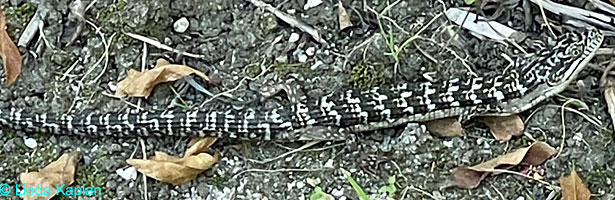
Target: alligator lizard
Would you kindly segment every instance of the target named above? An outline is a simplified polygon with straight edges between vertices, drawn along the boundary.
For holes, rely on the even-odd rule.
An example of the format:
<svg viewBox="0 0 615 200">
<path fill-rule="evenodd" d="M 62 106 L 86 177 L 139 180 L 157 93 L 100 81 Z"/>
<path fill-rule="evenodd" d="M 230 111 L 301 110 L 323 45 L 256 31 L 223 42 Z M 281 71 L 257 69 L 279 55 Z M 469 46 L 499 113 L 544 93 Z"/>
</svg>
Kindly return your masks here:
<svg viewBox="0 0 615 200">
<path fill-rule="evenodd" d="M 312 127 L 351 131 L 363 131 L 357 125 L 373 125 L 374 127 L 387 128 L 414 121 L 418 122 L 454 116 L 475 115 L 508 115 L 525 111 L 565 89 L 594 56 L 603 41 L 603 36 L 598 30 L 589 30 L 581 33 L 566 33 L 557 38 L 555 45 L 539 50 L 532 56 L 525 58 L 515 58 L 514 63 L 500 74 L 480 77 L 459 77 L 436 83 L 428 82 L 416 82 L 380 87 L 375 87 L 365 91 L 351 90 L 336 92 L 320 97 L 308 99 L 305 103 L 299 103 L 268 110 L 253 108 L 237 110 L 209 110 L 126 113 L 46 114 L 34 114 L 15 109 L 0 110 L 0 122 L 3 126 L 27 131 L 69 135 L 126 137 L 145 136 L 213 136 L 234 138 L 271 140 L 284 139 L 298 139 L 292 133 Z"/>
</svg>

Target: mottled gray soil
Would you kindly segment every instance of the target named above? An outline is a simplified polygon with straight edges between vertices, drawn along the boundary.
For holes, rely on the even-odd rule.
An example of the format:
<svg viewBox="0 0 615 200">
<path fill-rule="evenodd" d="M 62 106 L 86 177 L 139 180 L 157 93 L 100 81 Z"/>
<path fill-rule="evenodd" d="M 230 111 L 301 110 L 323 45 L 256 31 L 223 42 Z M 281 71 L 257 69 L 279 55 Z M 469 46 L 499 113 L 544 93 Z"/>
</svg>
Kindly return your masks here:
<svg viewBox="0 0 615 200">
<path fill-rule="evenodd" d="M 69 21 L 70 1 L 62 0 L 56 2 L 12 0 L 4 3 L 9 33 L 15 42 L 37 8 L 44 20 L 43 32 L 45 40 L 39 40 L 39 34 L 21 51 L 24 57 L 23 71 L 17 83 L 11 87 L 1 86 L 0 108 L 22 108 L 30 112 L 75 113 L 97 111 L 121 111 L 138 104 L 146 110 L 183 109 L 198 106 L 211 97 L 196 90 L 183 80 L 157 86 L 150 98 L 129 98 L 124 101 L 107 96 L 130 69 L 152 68 L 157 58 L 166 58 L 175 63 L 184 63 L 207 73 L 216 82 L 206 83 L 195 77 L 196 81 L 213 93 L 219 93 L 239 86 L 227 100 L 251 102 L 248 106 L 272 107 L 288 102 L 284 95 L 260 102 L 255 89 L 294 79 L 306 95 L 317 96 L 330 91 L 428 79 L 441 80 L 465 74 L 469 69 L 462 64 L 463 59 L 476 74 L 500 73 L 508 62 L 500 55 L 517 53 L 511 45 L 479 40 L 451 23 L 442 13 L 446 8 L 464 6 L 461 0 L 424 1 L 410 0 L 399 2 L 383 13 L 387 17 L 381 19 L 382 33 L 375 12 L 382 12 L 392 1 L 342 1 L 354 26 L 339 31 L 337 1 L 327 0 L 313 8 L 305 9 L 307 0 L 264 0 L 319 31 L 327 45 L 316 42 L 310 35 L 290 26 L 267 11 L 256 7 L 246 0 L 148 1 L 98 0 L 87 9 L 81 33 L 76 27 L 80 22 Z M 442 188 L 454 168 L 477 164 L 518 148 L 526 147 L 535 140 L 544 141 L 558 149 L 564 143 L 559 156 L 543 165 L 545 182 L 558 187 L 558 178 L 574 168 L 582 174 L 595 199 L 615 199 L 615 182 L 613 131 L 599 83 L 601 71 L 587 68 L 561 97 L 553 98 L 520 115 L 524 120 L 529 118 L 524 135 L 505 142 L 496 141 L 479 117 L 464 121 L 465 136 L 450 138 L 433 137 L 422 124 L 359 134 L 352 140 L 345 142 L 321 142 L 304 150 L 270 161 L 274 158 L 307 144 L 257 141 L 220 141 L 213 147 L 221 153 L 221 160 L 211 169 L 186 184 L 174 186 L 148 178 L 146 189 L 140 173 L 136 180 L 125 180 L 115 171 L 129 167 L 125 159 L 141 157 L 142 147 L 138 138 L 60 136 L 3 129 L 0 134 L 0 184 L 17 184 L 21 172 L 39 170 L 66 152 L 79 150 L 84 153 L 76 175 L 76 184 L 103 188 L 103 194 L 93 199 L 143 199 L 145 190 L 149 199 L 310 199 L 316 185 L 336 199 L 358 199 L 357 194 L 339 169 L 346 169 L 372 199 L 387 199 L 379 190 L 394 175 L 397 191 L 391 199 L 548 199 L 560 199 L 561 192 L 541 183 L 516 175 L 489 176 L 475 189 Z M 182 155 L 190 138 L 171 137 L 157 138 L 143 138 L 146 153 L 150 156 L 157 150 L 174 155 Z M 517 9 L 497 19 L 537 40 L 547 36 L 536 17 L 529 26 L 524 23 L 523 11 Z M 201 58 L 192 58 L 148 45 L 145 52 L 142 42 L 129 37 L 125 33 L 140 34 L 181 51 L 205 55 Z M 568 98 L 578 99 L 589 107 L 583 111 L 577 103 L 570 106 L 602 123 L 598 127 L 579 114 L 567 111 L 562 122 L 561 106 Z M 382 34 L 398 46 L 424 28 L 419 38 L 399 52 L 397 64 Z M 190 26 L 182 34 L 174 29 L 174 22 L 187 18 Z M 213 100 L 202 107 L 228 109 L 228 103 Z M 108 62 L 99 62 L 105 51 L 105 43 L 109 43 Z M 24 141 L 33 139 L 38 143 L 36 147 L 28 147 Z M 253 80 L 240 82 L 245 77 L 255 77 L 264 69 L 268 70 Z M 600 64 L 605 58 L 597 58 L 592 63 Z M 539 14 L 537 7 L 532 6 L 532 14 Z M 609 39 L 603 47 L 613 45 Z M 562 138 L 564 125 L 567 134 Z M 67 45 L 73 35 L 76 39 Z M 89 2 L 81 2 L 87 8 Z"/>
</svg>

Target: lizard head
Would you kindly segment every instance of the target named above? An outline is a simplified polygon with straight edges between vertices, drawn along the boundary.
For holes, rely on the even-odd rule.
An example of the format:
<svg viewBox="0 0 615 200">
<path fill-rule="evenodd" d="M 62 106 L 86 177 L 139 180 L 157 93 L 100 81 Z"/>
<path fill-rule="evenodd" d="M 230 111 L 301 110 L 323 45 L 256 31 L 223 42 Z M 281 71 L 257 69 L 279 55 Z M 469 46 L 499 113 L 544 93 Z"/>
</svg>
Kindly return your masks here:
<svg viewBox="0 0 615 200">
<path fill-rule="evenodd" d="M 593 29 L 580 33 L 568 33 L 558 38 L 557 43 L 551 51 L 550 56 L 544 60 L 543 65 L 551 72 L 546 72 L 546 83 L 552 87 L 560 87 L 560 85 L 566 85 L 575 79 L 578 74 L 587 64 L 592 58 L 602 43 L 604 37 L 598 30 Z"/>
<path fill-rule="evenodd" d="M 522 78 L 522 84 L 527 89 L 531 91 L 537 86 L 543 91 L 554 90 L 555 93 L 563 91 L 568 84 L 573 81 L 576 77 L 594 56 L 603 41 L 604 37 L 598 30 L 593 29 L 589 29 L 583 32 L 569 32 L 558 37 L 553 44 L 546 48 L 542 48 L 533 56 L 528 59 L 524 59 L 518 64 L 521 65 L 519 73 Z"/>
<path fill-rule="evenodd" d="M 601 45 L 604 37 L 598 30 L 592 29 L 588 29 L 582 32 L 570 32 L 560 36 L 546 48 L 542 48 L 529 58 L 522 58 L 516 63 L 518 67 L 512 74 L 520 79 L 512 78 L 517 81 L 515 87 L 520 94 L 518 98 L 513 98 L 503 106 L 503 111 L 516 113 L 527 109 L 550 97 L 563 91 L 577 76 L 585 67 L 594 56 Z"/>
</svg>

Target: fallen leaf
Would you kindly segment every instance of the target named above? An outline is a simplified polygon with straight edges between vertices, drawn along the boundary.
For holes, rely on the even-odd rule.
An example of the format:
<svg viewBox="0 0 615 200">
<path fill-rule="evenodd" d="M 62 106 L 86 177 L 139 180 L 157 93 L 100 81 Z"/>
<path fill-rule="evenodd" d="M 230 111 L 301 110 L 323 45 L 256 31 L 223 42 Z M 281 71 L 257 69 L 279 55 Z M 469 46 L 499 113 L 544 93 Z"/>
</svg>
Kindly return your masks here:
<svg viewBox="0 0 615 200">
<path fill-rule="evenodd" d="M 76 165 L 80 159 L 82 154 L 81 152 L 71 152 L 63 155 L 55 161 L 51 163 L 38 172 L 21 173 L 20 178 L 24 187 L 42 187 L 41 195 L 28 193 L 24 194 L 24 199 L 29 200 L 35 199 L 40 200 L 45 200 L 50 199 L 55 195 L 57 190 L 56 186 L 65 184 L 66 185 L 72 184 L 74 180 L 74 174 L 76 169 Z"/>
<path fill-rule="evenodd" d="M 191 74 L 195 74 L 201 77 L 207 81 L 210 79 L 203 73 L 188 66 L 185 65 L 169 64 L 167 60 L 159 59 L 155 68 L 144 72 L 141 72 L 131 69 L 126 78 L 118 83 L 115 96 L 122 97 L 128 96 L 135 97 L 148 97 L 155 86 L 160 83 L 174 81 L 189 75 Z"/>
<path fill-rule="evenodd" d="M 338 2 L 338 14 L 339 30 L 343 30 L 348 27 L 353 26 L 352 21 L 351 23 L 350 17 L 345 8 L 343 7 L 342 2 Z"/>
<path fill-rule="evenodd" d="M 8 86 L 14 83 L 20 74 L 22 69 L 22 58 L 20 53 L 15 44 L 10 37 L 6 31 L 6 18 L 2 10 L 0 10 L 0 56 L 4 62 L 4 66 L 6 74 L 6 85 Z"/>
<path fill-rule="evenodd" d="M 502 141 L 508 141 L 514 136 L 518 136 L 522 135 L 525 128 L 524 123 L 518 115 L 511 115 L 509 116 L 485 117 L 483 119 L 484 123 L 490 128 L 492 134 L 497 140 Z"/>
<path fill-rule="evenodd" d="M 513 152 L 499 156 L 486 162 L 474 166 L 457 168 L 452 175 L 454 185 L 463 188 L 471 189 L 479 185 L 484 178 L 496 169 L 507 169 L 519 165 L 531 165 L 535 166 L 541 164 L 554 154 L 557 153 L 555 149 L 546 143 L 542 142 L 536 142 L 528 147 L 519 149 Z"/>
<path fill-rule="evenodd" d="M 560 185 L 562 189 L 562 196 L 561 200 L 590 200 L 591 193 L 587 187 L 583 182 L 578 173 L 575 170 L 571 171 L 570 176 L 563 176 L 559 178 Z"/>
<path fill-rule="evenodd" d="M 605 80 L 606 80 L 604 85 L 602 86 L 605 88 L 604 93 L 605 100 L 607 104 L 608 112 L 613 123 L 614 129 L 612 130 L 615 130 L 615 78 L 611 77 L 606 77 Z"/>
<path fill-rule="evenodd" d="M 195 179 L 197 175 L 210 168 L 218 161 L 218 154 L 213 155 L 213 156 L 207 153 L 199 153 L 209 150 L 209 147 L 215 142 L 217 138 L 207 137 L 209 138 L 203 138 L 195 143 L 188 149 L 183 157 L 172 156 L 165 153 L 156 151 L 155 155 L 146 160 L 144 159 L 128 159 L 127 163 L 135 167 L 138 171 L 143 173 L 146 175 L 162 182 L 178 185 Z"/>
<path fill-rule="evenodd" d="M 429 132 L 436 136 L 441 137 L 454 137 L 463 136 L 464 132 L 463 128 L 461 124 L 457 119 L 453 117 L 454 118 L 446 118 L 429 121 L 425 124 Z"/>
</svg>

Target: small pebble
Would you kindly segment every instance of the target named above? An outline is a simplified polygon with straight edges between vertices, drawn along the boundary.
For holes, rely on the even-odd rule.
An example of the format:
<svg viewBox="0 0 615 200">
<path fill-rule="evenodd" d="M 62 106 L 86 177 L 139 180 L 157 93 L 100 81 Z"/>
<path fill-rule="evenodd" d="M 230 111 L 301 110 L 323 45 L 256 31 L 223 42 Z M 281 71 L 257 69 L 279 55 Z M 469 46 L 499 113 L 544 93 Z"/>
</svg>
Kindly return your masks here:
<svg viewBox="0 0 615 200">
<path fill-rule="evenodd" d="M 294 43 L 298 41 L 300 37 L 300 35 L 296 33 L 291 33 L 291 35 L 289 37 L 289 43 Z"/>
<path fill-rule="evenodd" d="M 449 148 L 452 148 L 453 146 L 453 141 L 443 141 L 443 145 Z"/>
<path fill-rule="evenodd" d="M 132 167 L 128 167 L 130 168 L 122 169 L 117 169 L 116 172 L 119 176 L 126 180 L 135 180 L 137 176 L 137 172 L 136 168 Z"/>
<path fill-rule="evenodd" d="M 117 85 L 115 85 L 115 83 L 111 81 L 106 84 L 108 84 L 108 88 L 112 91 L 116 91 L 117 89 Z"/>
<path fill-rule="evenodd" d="M 173 27 L 175 31 L 179 33 L 183 33 L 188 29 L 189 25 L 189 21 L 184 17 L 182 17 L 173 24 Z"/>
<path fill-rule="evenodd" d="M 296 187 L 299 189 L 302 189 L 305 185 L 305 183 L 301 181 L 300 181 L 296 183 Z"/>
<path fill-rule="evenodd" d="M 307 183 L 312 186 L 314 187 L 318 185 L 319 183 L 320 185 L 321 180 L 320 182 L 320 178 L 312 179 L 314 178 L 307 178 Z"/>
<path fill-rule="evenodd" d="M 304 63 L 307 61 L 308 57 L 307 55 L 300 53 L 302 54 L 298 54 L 297 57 L 299 62 Z"/>
<path fill-rule="evenodd" d="M 304 10 L 308 10 L 309 9 L 317 6 L 323 3 L 323 1 L 321 0 L 307 0 L 306 4 L 304 6 Z"/>
<path fill-rule="evenodd" d="M 313 56 L 315 54 L 315 50 L 317 50 L 313 47 L 310 47 L 305 50 L 307 51 L 305 51 L 308 56 Z"/>
<path fill-rule="evenodd" d="M 333 159 L 330 159 L 325 163 L 324 168 L 333 168 Z"/>
<path fill-rule="evenodd" d="M 342 189 L 334 188 L 331 193 L 331 195 L 335 196 L 336 197 L 340 197 L 344 195 L 344 193 Z"/>
<path fill-rule="evenodd" d="M 25 140 L 24 138 L 24 142 L 25 146 L 26 146 L 31 149 L 33 149 L 37 147 L 37 141 L 34 139 L 30 138 L 26 138 Z"/>
</svg>

